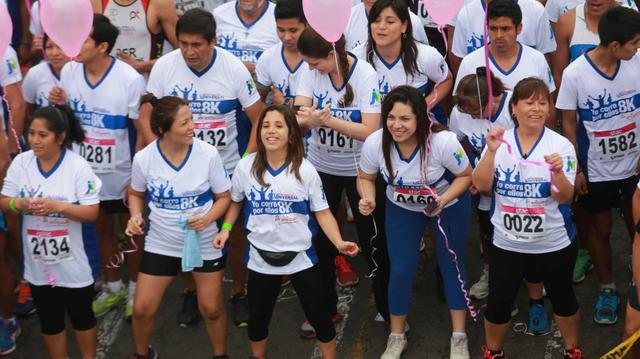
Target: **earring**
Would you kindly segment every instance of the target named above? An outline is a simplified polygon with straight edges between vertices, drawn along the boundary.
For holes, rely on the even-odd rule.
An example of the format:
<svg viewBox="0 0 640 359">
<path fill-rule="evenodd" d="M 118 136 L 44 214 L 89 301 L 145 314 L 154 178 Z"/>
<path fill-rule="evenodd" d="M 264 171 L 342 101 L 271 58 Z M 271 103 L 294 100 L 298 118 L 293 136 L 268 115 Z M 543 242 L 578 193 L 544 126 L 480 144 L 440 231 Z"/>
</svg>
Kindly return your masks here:
<svg viewBox="0 0 640 359">
<path fill-rule="evenodd" d="M 403 39 L 406 39 L 407 37 L 406 33 L 404 31 L 402 34 Z"/>
</svg>

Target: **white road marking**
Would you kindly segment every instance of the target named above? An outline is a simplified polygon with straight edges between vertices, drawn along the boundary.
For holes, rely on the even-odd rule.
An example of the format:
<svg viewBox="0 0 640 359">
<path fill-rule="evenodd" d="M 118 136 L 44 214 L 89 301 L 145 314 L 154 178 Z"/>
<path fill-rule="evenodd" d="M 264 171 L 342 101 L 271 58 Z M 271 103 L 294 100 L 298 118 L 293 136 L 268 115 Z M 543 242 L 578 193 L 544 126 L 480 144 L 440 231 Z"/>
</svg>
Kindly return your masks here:
<svg viewBox="0 0 640 359">
<path fill-rule="evenodd" d="M 337 307 L 338 313 L 342 316 L 342 320 L 336 325 L 336 347 L 339 348 L 341 344 L 342 339 L 349 315 L 351 303 L 352 303 L 356 293 L 356 287 L 344 287 L 337 287 L 338 302 Z M 317 343 L 312 354 L 311 359 L 322 359 L 321 353 Z"/>
<path fill-rule="evenodd" d="M 109 349 L 116 339 L 124 320 L 124 306 L 118 306 L 99 319 L 97 339 L 97 352 L 96 359 L 106 359 Z"/>
</svg>

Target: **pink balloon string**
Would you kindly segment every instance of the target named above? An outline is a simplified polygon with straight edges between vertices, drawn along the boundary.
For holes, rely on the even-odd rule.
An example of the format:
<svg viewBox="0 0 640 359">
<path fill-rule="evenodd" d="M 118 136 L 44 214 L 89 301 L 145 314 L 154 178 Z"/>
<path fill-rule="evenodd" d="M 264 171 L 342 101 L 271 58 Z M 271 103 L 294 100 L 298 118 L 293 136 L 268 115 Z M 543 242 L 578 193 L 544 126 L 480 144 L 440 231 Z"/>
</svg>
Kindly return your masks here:
<svg viewBox="0 0 640 359">
<path fill-rule="evenodd" d="M 124 250 L 117 253 L 112 256 L 106 266 L 108 268 L 115 269 L 120 267 L 124 264 L 125 260 L 125 255 L 136 252 L 138 248 L 137 244 L 132 236 L 128 236 L 132 249 Z"/>
<path fill-rule="evenodd" d="M 438 229 L 442 235 L 446 249 L 451 255 L 454 266 L 456 270 L 457 278 L 469 312 L 473 320 L 477 321 L 477 312 L 469 296 L 466 283 L 462 275 L 457 255 L 450 245 L 448 237 L 441 224 L 441 218 L 439 214 L 436 219 Z M 438 194 L 427 184 L 428 172 L 428 153 L 431 153 L 431 141 L 433 124 L 436 122 L 430 110 L 436 105 L 437 94 L 437 89 L 441 82 L 434 84 L 433 91 L 434 96 L 427 104 L 427 113 L 429 120 L 429 127 L 428 136 L 426 141 L 427 145 L 427 154 L 421 166 L 421 175 L 424 187 L 433 197 Z M 445 44 L 446 53 L 448 52 L 449 46 L 447 37 L 444 31 L 444 25 L 439 25 L 438 29 L 442 36 Z M 432 218 L 426 208 L 422 211 L 427 217 Z M 439 64 L 439 68 L 445 64 L 444 56 Z"/>
<path fill-rule="evenodd" d="M 491 80 L 491 76 L 489 52 L 488 43 L 489 45 L 488 36 L 488 16 L 485 10 L 484 29 L 484 36 L 483 40 L 485 59 L 485 67 L 487 83 L 488 93 L 487 116 L 487 121 L 491 121 L 490 119 L 493 115 L 493 102 L 494 98 L 493 93 L 493 88 Z M 548 168 L 550 172 L 551 189 L 555 192 L 559 192 L 559 190 L 554 183 L 554 167 L 546 162 L 535 161 L 522 159 L 517 157 L 511 145 L 500 136 L 499 141 L 507 146 L 507 152 L 514 162 L 521 164 L 544 167 Z M 480 93 L 478 93 L 479 99 L 480 97 Z"/>
<path fill-rule="evenodd" d="M 19 152 L 22 152 L 22 148 L 19 139 L 19 137 L 15 129 L 14 120 L 11 109 L 11 107 L 8 100 L 7 95 L 6 87 L 3 87 L 3 94 L 2 99 L 6 107 L 8 115 L 9 125 L 13 138 L 16 144 L 16 146 Z"/>
</svg>

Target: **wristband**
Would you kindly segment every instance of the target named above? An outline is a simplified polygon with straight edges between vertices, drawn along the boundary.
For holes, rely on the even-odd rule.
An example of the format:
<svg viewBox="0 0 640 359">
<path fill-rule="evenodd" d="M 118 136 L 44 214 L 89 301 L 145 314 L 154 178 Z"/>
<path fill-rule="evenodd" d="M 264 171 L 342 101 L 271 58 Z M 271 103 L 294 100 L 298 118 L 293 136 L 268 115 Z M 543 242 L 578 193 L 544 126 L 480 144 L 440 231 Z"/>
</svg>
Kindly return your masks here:
<svg viewBox="0 0 640 359">
<path fill-rule="evenodd" d="M 242 155 L 242 158 L 244 158 L 250 155 L 251 154 L 247 152 L 243 152 L 245 153 Z"/>
<path fill-rule="evenodd" d="M 227 222 L 226 222 L 222 224 L 221 228 L 224 229 L 228 230 L 230 232 L 232 231 L 233 225 Z"/>
<path fill-rule="evenodd" d="M 21 212 L 15 206 L 15 198 L 11 198 L 9 201 L 9 207 L 12 212 L 16 214 L 20 214 Z"/>
</svg>

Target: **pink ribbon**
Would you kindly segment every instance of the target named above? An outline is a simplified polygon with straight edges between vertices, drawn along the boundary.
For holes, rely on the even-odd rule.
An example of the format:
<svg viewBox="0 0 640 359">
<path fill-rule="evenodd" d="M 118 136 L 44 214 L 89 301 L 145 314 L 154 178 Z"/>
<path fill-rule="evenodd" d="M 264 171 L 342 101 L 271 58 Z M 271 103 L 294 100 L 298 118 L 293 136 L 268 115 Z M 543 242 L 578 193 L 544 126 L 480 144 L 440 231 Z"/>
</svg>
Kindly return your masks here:
<svg viewBox="0 0 640 359">
<path fill-rule="evenodd" d="M 16 146 L 19 152 L 22 152 L 22 148 L 20 144 L 19 137 L 15 129 L 14 120 L 11 110 L 11 107 L 8 100 L 7 95 L 6 87 L 3 87 L 3 94 L 2 99 L 7 108 L 8 118 L 9 122 L 9 126 L 11 130 L 11 132 L 16 144 Z"/>
<path fill-rule="evenodd" d="M 138 250 L 138 246 L 133 238 L 133 236 L 129 236 L 130 243 L 132 244 L 132 249 L 120 251 L 120 252 L 115 254 L 109 259 L 109 263 L 105 266 L 108 268 L 115 269 L 120 267 L 124 264 L 125 260 L 125 255 L 127 254 L 136 252 Z"/>
</svg>

